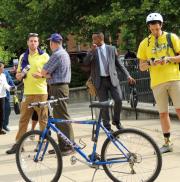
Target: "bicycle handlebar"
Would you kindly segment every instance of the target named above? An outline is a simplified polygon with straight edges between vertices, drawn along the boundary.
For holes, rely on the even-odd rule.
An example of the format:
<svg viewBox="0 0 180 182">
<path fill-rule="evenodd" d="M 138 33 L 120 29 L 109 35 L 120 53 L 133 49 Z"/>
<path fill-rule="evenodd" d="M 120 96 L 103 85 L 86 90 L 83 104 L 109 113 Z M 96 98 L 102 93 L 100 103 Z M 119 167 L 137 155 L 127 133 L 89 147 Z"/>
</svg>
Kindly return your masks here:
<svg viewBox="0 0 180 182">
<path fill-rule="evenodd" d="M 61 98 L 50 100 L 49 100 L 42 102 L 34 102 L 29 104 L 28 108 L 31 108 L 36 106 L 39 107 L 43 106 L 47 106 L 48 104 L 57 103 L 59 101 L 66 100 L 70 99 L 67 97 L 63 97 L 65 98 Z"/>
</svg>

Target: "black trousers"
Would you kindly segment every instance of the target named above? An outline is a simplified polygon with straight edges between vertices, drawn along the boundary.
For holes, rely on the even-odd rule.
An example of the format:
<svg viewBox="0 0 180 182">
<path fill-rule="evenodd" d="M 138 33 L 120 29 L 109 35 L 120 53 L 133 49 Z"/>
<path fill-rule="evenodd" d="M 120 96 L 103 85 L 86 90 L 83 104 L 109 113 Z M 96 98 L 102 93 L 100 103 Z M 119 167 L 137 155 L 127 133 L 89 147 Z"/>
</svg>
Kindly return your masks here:
<svg viewBox="0 0 180 182">
<path fill-rule="evenodd" d="M 69 85 L 67 84 L 59 84 L 55 85 L 50 85 L 49 90 L 49 94 L 50 96 L 54 96 L 55 99 L 59 98 L 68 97 L 69 95 Z M 69 120 L 70 118 L 70 117 L 68 113 L 67 106 L 67 101 L 63 100 L 65 101 L 59 101 L 57 105 L 56 103 L 53 107 L 53 114 L 54 118 L 57 118 Z M 69 139 L 73 141 L 74 139 L 74 135 L 72 125 L 69 123 L 57 123 L 56 125 Z M 66 150 L 70 149 L 62 139 L 58 136 L 58 140 L 60 149 L 62 151 L 66 151 Z"/>
<path fill-rule="evenodd" d="M 112 120 L 118 124 L 120 124 L 120 114 L 122 107 L 122 92 L 119 84 L 117 87 L 114 87 L 111 82 L 110 77 L 102 77 L 101 80 L 101 84 L 99 89 L 97 89 L 97 93 L 98 95 L 99 101 L 105 101 L 109 99 L 109 94 L 110 94 L 115 103 L 114 108 L 114 114 Z M 110 121 L 109 109 L 107 108 L 108 109 L 103 109 L 102 116 L 104 126 L 108 129 L 110 129 L 111 128 Z"/>
<path fill-rule="evenodd" d="M 3 126 L 4 112 L 4 99 L 6 98 L 0 98 L 0 129 L 1 131 Z"/>
</svg>

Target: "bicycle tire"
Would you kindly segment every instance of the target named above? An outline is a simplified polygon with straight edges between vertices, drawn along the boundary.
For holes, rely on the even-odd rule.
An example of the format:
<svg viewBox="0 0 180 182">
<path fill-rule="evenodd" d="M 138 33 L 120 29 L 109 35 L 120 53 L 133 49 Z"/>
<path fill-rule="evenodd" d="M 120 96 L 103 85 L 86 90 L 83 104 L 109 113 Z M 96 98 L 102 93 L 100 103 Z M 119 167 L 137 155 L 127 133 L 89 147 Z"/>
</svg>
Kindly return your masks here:
<svg viewBox="0 0 180 182">
<path fill-rule="evenodd" d="M 46 142 L 42 143 L 45 145 L 48 141 L 48 147 L 46 152 L 42 161 L 40 160 L 43 158 L 38 158 L 37 162 L 34 161 L 34 158 L 36 155 L 39 143 L 40 137 L 42 135 L 42 131 L 38 131 L 34 130 L 36 131 L 30 131 L 24 134 L 19 141 L 18 144 L 16 155 L 16 161 L 17 167 L 23 179 L 27 182 L 35 181 L 38 182 L 43 182 L 48 181 L 57 182 L 59 179 L 61 175 L 62 171 L 62 166 L 63 166 L 62 162 L 62 158 L 60 150 L 58 146 L 54 140 L 51 136 L 47 135 L 46 136 L 44 140 Z M 48 152 L 49 148 L 54 150 L 55 154 L 54 155 L 48 154 Z M 42 151 L 41 149 L 40 154 L 42 154 L 44 150 L 42 145 Z M 46 163 L 44 166 L 44 162 L 48 162 L 47 166 Z M 32 136 L 35 136 L 33 141 Z"/>
<path fill-rule="evenodd" d="M 132 157 L 138 161 L 134 162 L 133 168 L 132 170 L 132 165 L 130 162 L 130 160 L 126 162 L 114 164 L 108 165 L 110 164 L 103 165 L 104 170 L 108 177 L 115 182 L 124 182 L 122 181 L 130 182 L 128 181 L 134 182 L 138 181 L 149 182 L 153 182 L 158 176 L 161 170 L 162 166 L 162 157 L 159 148 L 153 139 L 148 135 L 141 131 L 134 129 L 125 129 L 121 130 L 116 131 L 118 132 L 113 133 L 114 137 L 122 143 L 126 147 L 127 147 L 130 152 L 130 153 L 126 152 L 127 156 L 134 156 Z M 125 159 L 124 154 L 121 153 L 109 138 L 107 138 L 104 143 L 102 147 L 101 154 L 101 159 L 102 161 L 106 161 L 114 159 L 114 160 Z M 146 178 L 145 179 L 145 175 L 149 175 L 148 174 L 150 175 Z M 117 151 L 117 154 L 114 152 Z M 108 148 L 112 146 L 112 148 Z"/>
</svg>

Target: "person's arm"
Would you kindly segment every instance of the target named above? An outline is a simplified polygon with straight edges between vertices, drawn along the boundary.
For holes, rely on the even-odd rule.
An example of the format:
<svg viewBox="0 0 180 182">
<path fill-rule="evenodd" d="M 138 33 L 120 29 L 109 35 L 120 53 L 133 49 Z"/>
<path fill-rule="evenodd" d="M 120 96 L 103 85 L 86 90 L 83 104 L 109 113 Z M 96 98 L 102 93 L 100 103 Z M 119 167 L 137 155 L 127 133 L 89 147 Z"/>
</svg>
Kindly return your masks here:
<svg viewBox="0 0 180 182">
<path fill-rule="evenodd" d="M 22 81 L 24 75 L 20 72 L 23 71 L 21 69 L 21 65 L 24 54 L 22 54 L 19 59 L 18 64 L 17 72 L 16 73 L 16 78 L 18 81 Z"/>
<path fill-rule="evenodd" d="M 10 91 L 11 86 L 8 84 L 5 73 L 3 76 L 3 86 L 6 90 Z"/>
<path fill-rule="evenodd" d="M 40 73 L 42 76 L 43 77 L 47 78 L 51 78 L 51 74 L 56 70 L 60 63 L 61 62 L 57 59 L 60 59 L 60 56 L 56 57 L 58 56 L 51 56 L 49 60 L 44 66 Z"/>
<path fill-rule="evenodd" d="M 140 71 L 144 71 L 148 70 L 150 66 L 148 62 L 144 60 L 139 60 L 139 67 Z"/>
<path fill-rule="evenodd" d="M 42 78 L 51 78 L 51 75 L 49 74 L 48 73 L 46 70 L 42 69 L 42 71 L 38 71 L 38 72 L 32 74 L 33 77 L 37 79 Z"/>
<path fill-rule="evenodd" d="M 9 72 L 7 70 L 6 75 L 6 77 L 7 81 L 10 86 L 15 86 L 14 81 L 13 81 L 11 76 Z"/>
<path fill-rule="evenodd" d="M 121 72 L 125 74 L 127 78 L 130 76 L 130 75 L 123 63 L 118 59 L 118 55 L 115 47 L 114 50 L 113 49 L 115 56 L 115 62 L 116 66 L 120 69 Z"/>
<path fill-rule="evenodd" d="M 83 62 L 83 65 L 88 66 L 89 66 L 94 59 L 96 48 L 97 50 L 97 45 L 95 44 L 94 43 L 91 47 L 91 49 L 87 54 L 83 60 L 82 64 Z"/>
<path fill-rule="evenodd" d="M 115 52 L 115 63 L 118 68 L 126 75 L 128 82 L 128 83 L 133 84 L 136 82 L 134 78 L 131 77 L 128 71 L 121 61 L 118 59 L 118 55 L 116 49 L 114 50 Z"/>
<path fill-rule="evenodd" d="M 42 77 L 46 78 L 48 78 L 46 79 L 51 78 L 51 76 L 48 72 L 47 70 L 43 69 L 42 69 L 41 73 Z"/>
<path fill-rule="evenodd" d="M 171 62 L 176 63 L 180 63 L 180 53 L 179 51 L 179 55 L 170 57 L 166 57 L 165 59 L 170 61 Z"/>
</svg>

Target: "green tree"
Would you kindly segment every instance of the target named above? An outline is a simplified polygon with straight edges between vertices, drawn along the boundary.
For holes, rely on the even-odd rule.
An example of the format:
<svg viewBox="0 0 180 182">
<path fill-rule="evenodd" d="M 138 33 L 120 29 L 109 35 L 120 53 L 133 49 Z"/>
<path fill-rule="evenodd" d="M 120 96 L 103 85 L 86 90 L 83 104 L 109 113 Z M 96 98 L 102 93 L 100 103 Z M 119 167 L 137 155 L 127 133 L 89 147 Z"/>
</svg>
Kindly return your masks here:
<svg viewBox="0 0 180 182">
<path fill-rule="evenodd" d="M 91 43 L 91 36 L 94 31 L 103 31 L 105 34 L 106 42 L 116 45 L 118 36 L 121 35 L 121 43 L 118 48 L 121 50 L 125 50 L 130 48 L 136 51 L 141 40 L 148 35 L 148 30 L 145 21 L 146 16 L 151 12 L 160 12 L 164 18 L 164 30 L 176 33 L 180 36 L 180 27 L 179 29 L 180 21 L 179 17 L 180 11 L 179 4 L 179 0 L 169 1 L 171 0 L 100 0 L 102 1 L 94 0 L 88 0 L 84 1 L 74 0 L 5 0 L 0 0 L 0 42 L 1 52 L 0 54 L 3 59 L 10 59 L 14 52 L 18 56 L 26 47 L 26 37 L 29 32 L 37 32 L 40 36 L 42 46 L 46 48 L 48 43 L 46 40 L 52 32 L 60 32 L 66 40 L 66 36 L 70 33 L 76 35 L 76 40 L 79 42 Z"/>
</svg>

